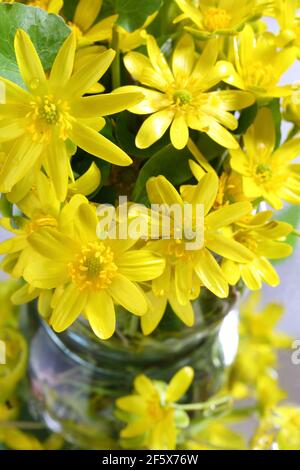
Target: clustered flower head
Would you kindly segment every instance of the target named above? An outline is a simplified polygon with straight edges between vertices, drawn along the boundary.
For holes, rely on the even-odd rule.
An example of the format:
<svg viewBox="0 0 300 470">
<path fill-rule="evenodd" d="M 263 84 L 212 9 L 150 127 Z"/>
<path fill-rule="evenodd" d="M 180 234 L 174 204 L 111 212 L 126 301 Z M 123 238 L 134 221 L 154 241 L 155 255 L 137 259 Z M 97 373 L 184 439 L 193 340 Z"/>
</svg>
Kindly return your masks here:
<svg viewBox="0 0 300 470">
<path fill-rule="evenodd" d="M 234 0 L 175 0 L 158 12 L 150 8 L 139 23 L 111 3 L 100 0 L 79 0 L 70 12 L 62 0 L 42 0 L 4 3 L 0 5 L 7 12 L 20 7 L 25 14 L 32 10 L 65 30 L 52 46 L 53 60 L 47 58 L 39 41 L 39 25 L 15 26 L 9 49 L 14 52 L 10 68 L 0 67 L 0 158 L 1 226 L 10 235 L 0 244 L 1 268 L 18 283 L 11 298 L 16 306 L 36 299 L 39 313 L 56 332 L 61 333 L 78 321 L 87 323 L 99 340 L 108 340 L 115 335 L 126 340 L 137 332 L 147 336 L 158 331 L 167 311 L 176 314 L 182 328 L 192 328 L 199 318 L 195 303 L 205 293 L 223 299 L 244 289 L 260 290 L 264 283 L 274 287 L 281 282 L 272 261 L 288 257 L 292 252 L 290 238 L 296 231 L 289 221 L 278 220 L 274 211 L 300 203 L 300 167 L 296 160 L 300 152 L 300 85 L 282 82 L 285 73 L 299 58 L 299 35 L 298 0 L 241 0 L 238 7 Z M 180 428 L 189 423 L 184 409 L 176 404 L 190 386 L 194 372 L 188 366 L 176 374 L 169 386 L 143 376 L 136 378 L 134 395 L 117 401 L 128 426 L 121 432 L 124 439 L 140 437 L 143 447 L 175 448 Z M 244 356 L 239 356 L 236 371 L 240 388 L 248 391 L 250 381 L 263 409 L 267 427 L 274 422 L 270 414 L 277 403 L 263 404 L 263 391 L 269 387 L 277 398 L 282 395 L 270 373 L 262 375 L 256 368 L 273 366 L 274 358 L 269 343 L 261 340 L 275 322 L 273 311 L 270 324 L 263 313 L 257 322 L 244 318 L 243 327 L 260 340 L 247 345 Z M 188 233 L 178 239 L 172 205 L 183 211 L 189 206 Z M 99 232 L 103 213 L 109 203 L 116 211 L 111 225 L 116 229 L 114 238 L 110 226 Z M 293 413 L 287 408 L 278 408 L 277 420 L 293 422 Z M 17 352 L 25 364 L 26 348 L 20 337 L 19 347 L 13 350 L 12 363 Z M 20 377 L 17 373 L 0 393 L 10 394 Z M 269 32 L 265 16 L 277 19 L 278 33 Z M 252 368 L 244 364 L 260 350 L 262 359 Z M 280 133 L 283 121 L 292 123 L 287 138 Z M 129 209 L 125 215 L 118 196 L 127 196 Z M 5 326 L 6 336 L 18 342 L 18 333 Z M 226 432 L 222 424 L 207 430 L 207 440 L 217 430 Z M 121 227 L 135 224 L 136 236 Z M 158 235 L 152 237 L 153 220 L 157 220 Z M 167 238 L 162 228 L 167 223 L 171 227 Z M 202 209 L 201 228 L 197 217 L 199 205 Z M 271 335 L 273 347 L 277 336 Z"/>
</svg>

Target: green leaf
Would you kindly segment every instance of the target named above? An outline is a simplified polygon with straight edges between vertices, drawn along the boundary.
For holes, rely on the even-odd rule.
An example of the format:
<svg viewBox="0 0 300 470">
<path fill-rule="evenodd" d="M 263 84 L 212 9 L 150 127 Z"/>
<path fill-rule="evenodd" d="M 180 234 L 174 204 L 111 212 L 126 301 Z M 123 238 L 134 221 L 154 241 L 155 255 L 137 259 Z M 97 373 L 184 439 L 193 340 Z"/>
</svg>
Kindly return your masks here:
<svg viewBox="0 0 300 470">
<path fill-rule="evenodd" d="M 141 169 L 133 191 L 133 198 L 135 202 L 143 203 L 147 202 L 146 183 L 150 177 L 162 175 L 166 177 L 170 182 L 176 186 L 184 183 L 190 180 L 192 176 L 189 166 L 188 161 L 191 157 L 191 155 L 188 149 L 181 150 L 177 150 L 170 144 L 165 147 L 150 158 Z"/>
<path fill-rule="evenodd" d="M 282 136 L 281 127 L 282 121 L 282 117 L 280 105 L 280 100 L 279 98 L 275 98 L 270 102 L 268 106 L 271 111 L 273 115 L 276 133 L 276 141 L 275 148 L 278 148 L 280 145 Z"/>
<path fill-rule="evenodd" d="M 246 133 L 249 128 L 254 122 L 255 119 L 257 115 L 258 109 L 257 103 L 255 103 L 255 104 L 243 110 L 240 115 L 238 128 L 234 131 L 235 134 L 242 135 Z"/>
<path fill-rule="evenodd" d="M 125 29 L 130 32 L 142 27 L 148 17 L 160 9 L 163 3 L 163 0 L 144 0 L 140 2 L 136 0 L 115 0 L 114 3 L 115 7 L 115 11 L 119 16 L 118 20 L 118 24 Z"/>
<path fill-rule="evenodd" d="M 23 82 L 18 69 L 14 49 L 14 39 L 17 29 L 22 29 L 28 33 L 36 48 L 46 71 L 50 69 L 53 63 L 59 49 L 63 42 L 70 33 L 70 29 L 61 17 L 53 14 L 49 14 L 45 11 L 35 7 L 31 7 L 17 3 L 11 5 L 0 3 L 0 76 L 8 79 L 22 86 Z"/>
</svg>

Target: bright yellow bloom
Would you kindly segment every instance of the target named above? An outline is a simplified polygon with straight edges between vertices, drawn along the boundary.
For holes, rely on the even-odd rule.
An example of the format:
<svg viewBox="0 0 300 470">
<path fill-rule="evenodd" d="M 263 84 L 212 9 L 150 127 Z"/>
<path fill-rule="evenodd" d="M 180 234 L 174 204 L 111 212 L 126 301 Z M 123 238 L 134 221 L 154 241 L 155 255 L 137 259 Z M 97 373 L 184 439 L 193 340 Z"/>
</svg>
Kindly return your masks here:
<svg viewBox="0 0 300 470">
<path fill-rule="evenodd" d="M 183 448 L 189 450 L 246 450 L 247 446 L 244 438 L 241 434 L 236 432 L 231 429 L 226 422 L 221 419 L 215 418 L 206 422 L 203 419 L 203 429 L 194 437 L 190 440 L 184 443 Z"/>
<path fill-rule="evenodd" d="M 71 34 L 66 40 L 57 56 L 48 79 L 35 49 L 28 35 L 23 30 L 18 30 L 15 39 L 15 50 L 20 71 L 27 88 L 26 91 L 8 80 L 2 79 L 6 87 L 7 103 L 0 105 L 0 143 L 11 142 L 10 149 L 2 166 L 0 176 L 0 191 L 9 193 L 15 184 L 34 168 L 41 165 L 53 182 L 58 198 L 63 201 L 67 193 L 70 167 L 66 144 L 69 139 L 80 148 L 93 155 L 118 165 L 129 165 L 132 161 L 124 152 L 98 132 L 105 126 L 105 120 L 102 116 L 115 113 L 125 109 L 140 99 L 139 95 L 125 93 L 118 96 L 112 94 L 82 97 L 92 85 L 96 83 L 109 67 L 115 55 L 114 51 L 109 50 L 100 55 L 97 60 L 94 58 L 72 76 L 76 45 L 75 35 Z"/>
<path fill-rule="evenodd" d="M 176 402 L 180 400 L 185 394 L 189 388 L 194 378 L 194 371 L 189 367 L 185 367 L 176 373 L 168 385 L 162 382 L 154 381 L 143 375 L 138 376 L 134 382 L 135 394 L 120 398 L 116 402 L 117 407 L 124 412 L 124 420 L 128 422 L 127 426 L 121 431 L 121 438 L 129 442 L 129 439 L 140 438 L 140 447 L 152 450 L 174 450 L 176 447 L 176 441 L 180 428 L 188 426 L 189 419 L 186 413 L 182 410 L 176 409 Z"/>
<path fill-rule="evenodd" d="M 266 0 L 239 0 L 238 6 L 233 0 L 179 0 L 175 0 L 177 4 L 183 13 L 176 20 L 176 22 L 183 20 L 190 19 L 197 28 L 185 28 L 204 40 L 217 35 L 234 35 L 241 31 L 246 23 L 257 19 L 261 17 L 265 8 L 271 2 Z"/>
<path fill-rule="evenodd" d="M 235 68 L 232 66 L 231 72 L 224 79 L 225 82 L 242 90 L 246 90 L 251 92 L 261 101 L 268 101 L 276 97 L 283 97 L 291 94 L 291 85 L 279 86 L 280 79 L 284 74 L 294 63 L 296 56 L 296 49 L 291 47 L 285 50 L 278 51 L 275 40 L 270 39 L 269 35 L 262 35 L 256 36 L 251 26 L 247 25 L 236 39 L 235 50 Z"/>
<path fill-rule="evenodd" d="M 0 366 L 0 403 L 6 401 L 14 392 L 18 384 L 23 377 L 24 376 L 27 364 L 28 350 L 27 344 L 23 336 L 15 329 L 8 327 L 1 327 L 0 334 L 0 341 L 4 342 L 6 347 L 6 364 Z"/>
<path fill-rule="evenodd" d="M 278 43 L 279 47 L 287 47 L 293 45 L 297 47 L 299 56 L 300 52 L 300 27 L 299 8 L 299 4 L 298 0 L 274 0 L 273 15 L 276 19 L 280 27 L 280 32 L 278 36 Z"/>
<path fill-rule="evenodd" d="M 249 289 L 253 290 L 257 290 L 261 289 L 263 281 L 275 288 L 280 282 L 278 274 L 268 259 L 277 259 L 284 258 L 290 255 L 293 251 L 292 247 L 284 242 L 287 236 L 292 232 L 293 228 L 290 224 L 270 220 L 273 214 L 270 210 L 251 217 L 243 224 L 240 223 L 233 232 L 233 239 L 247 247 L 255 254 L 255 259 L 247 263 L 241 264 L 225 258 L 222 262 L 223 272 L 227 280 L 230 285 L 236 285 L 241 278 Z"/>
<path fill-rule="evenodd" d="M 33 6 L 44 9 L 50 13 L 59 14 L 59 13 L 63 7 L 63 0 L 28 0 L 24 2 L 23 2 L 30 6 Z"/>
<path fill-rule="evenodd" d="M 273 347 L 274 349 L 283 348 L 290 349 L 292 342 L 292 338 L 285 334 L 274 330 L 284 313 L 284 309 L 282 305 L 275 303 L 270 303 L 260 310 L 259 305 L 261 301 L 261 293 L 252 293 L 245 302 L 242 303 L 240 310 L 241 317 L 240 328 L 240 335 L 254 342 L 262 344 L 267 344 Z"/>
<path fill-rule="evenodd" d="M 201 284 L 222 299 L 228 296 L 228 284 L 217 261 L 212 252 L 218 255 L 229 259 L 233 262 L 244 263 L 250 262 L 253 257 L 251 251 L 238 242 L 222 234 L 222 229 L 240 219 L 251 212 L 252 207 L 249 202 L 242 202 L 230 205 L 216 211 L 212 210 L 217 196 L 219 183 L 217 175 L 213 173 L 207 173 L 196 186 L 190 188 L 190 192 L 182 197 L 167 179 L 162 176 L 151 178 L 147 184 L 147 188 L 149 199 L 152 204 L 176 204 L 183 208 L 185 203 L 190 203 L 193 209 L 193 220 L 191 220 L 191 230 L 195 233 L 202 229 L 195 217 L 197 204 L 203 204 L 204 210 L 204 235 L 203 246 L 197 248 L 189 247 L 187 239 L 176 239 L 174 234 L 170 239 L 164 239 L 149 242 L 148 247 L 166 259 L 166 267 L 162 275 L 153 281 L 153 292 L 157 299 L 151 298 L 151 306 L 149 312 L 142 319 L 142 327 L 145 334 L 151 333 L 159 323 L 163 315 L 168 300 L 174 311 L 186 325 L 192 326 L 194 322 L 194 313 L 190 301 L 195 299 L 199 296 Z M 170 227 L 174 226 L 173 214 L 170 214 Z"/>
<path fill-rule="evenodd" d="M 148 35 L 147 42 L 148 58 L 137 52 L 129 52 L 124 59 L 125 65 L 133 78 L 149 88 L 130 86 L 119 90 L 142 92 L 145 99 L 138 104 L 128 109 L 132 112 L 140 115 L 151 114 L 145 121 L 139 131 L 136 138 L 136 144 L 138 148 L 147 148 L 162 137 L 170 127 L 170 139 L 174 147 L 181 149 L 187 145 L 189 137 L 189 128 L 207 133 L 212 139 L 227 148 L 237 148 L 238 144 L 234 136 L 226 129 L 233 130 L 237 128 L 238 122 L 236 118 L 231 112 L 248 107 L 255 101 L 251 94 L 229 90 L 215 91 L 209 91 L 218 85 L 228 72 L 230 64 L 217 62 L 218 48 L 214 41 L 208 43 L 198 60 L 196 56 L 194 39 L 186 33 L 179 41 L 173 53 L 172 71 L 153 37 Z"/>
<path fill-rule="evenodd" d="M 125 29 L 119 26 L 117 27 L 118 37 L 118 45 L 120 50 L 124 53 L 126 53 L 146 44 L 147 39 L 147 35 L 146 28 L 153 22 L 157 15 L 157 12 L 149 16 L 142 27 L 132 32 L 129 32 Z"/>
<path fill-rule="evenodd" d="M 275 125 L 272 113 L 268 108 L 262 108 L 259 112 L 257 117 L 254 123 L 243 137 L 245 150 L 240 149 L 230 151 L 231 159 L 230 163 L 233 170 L 242 175 L 243 181 L 243 190 L 246 197 L 250 199 L 264 198 L 271 206 L 278 210 L 283 207 L 283 199 L 294 204 L 300 204 L 300 169 L 298 164 L 292 164 L 291 161 L 300 155 L 300 138 L 290 140 L 275 150 L 276 140 L 276 134 Z"/>
<path fill-rule="evenodd" d="M 95 208 L 83 196 L 75 195 L 63 209 L 60 214 L 60 231 L 54 229 L 46 228 L 33 233 L 28 239 L 29 243 L 36 252 L 35 257 L 28 262 L 24 272 L 24 278 L 30 284 L 39 289 L 56 289 L 51 304 L 53 311 L 50 322 L 56 332 L 60 332 L 69 327 L 82 312 L 86 315 L 96 335 L 102 339 L 108 339 L 114 334 L 116 321 L 114 303 L 119 304 L 135 315 L 142 315 L 146 313 L 148 306 L 144 293 L 137 283 L 151 280 L 161 274 L 165 265 L 164 261 L 149 250 L 143 249 L 131 249 L 137 240 L 108 239 L 104 240 L 97 238 L 98 219 Z"/>
<path fill-rule="evenodd" d="M 111 39 L 113 27 L 117 19 L 117 15 L 113 15 L 101 20 L 95 24 L 102 7 L 103 0 L 79 0 L 74 15 L 73 21 L 69 24 L 75 33 L 78 40 L 79 46 L 84 46 L 91 45 L 98 42 Z"/>
</svg>

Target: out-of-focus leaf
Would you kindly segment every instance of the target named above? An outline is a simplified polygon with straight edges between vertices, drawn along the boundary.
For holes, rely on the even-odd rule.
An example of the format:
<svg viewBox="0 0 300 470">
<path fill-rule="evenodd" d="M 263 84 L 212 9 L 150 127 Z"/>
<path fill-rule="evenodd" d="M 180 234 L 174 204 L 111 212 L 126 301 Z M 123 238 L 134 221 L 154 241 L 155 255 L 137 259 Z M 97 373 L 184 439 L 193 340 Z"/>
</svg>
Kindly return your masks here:
<svg viewBox="0 0 300 470">
<path fill-rule="evenodd" d="M 135 0 L 114 0 L 115 12 L 119 15 L 118 20 L 118 24 L 122 27 L 128 31 L 133 31 L 143 26 L 143 25 L 148 17 L 160 9 L 163 3 L 163 0 L 142 0 L 142 2 Z"/>
</svg>

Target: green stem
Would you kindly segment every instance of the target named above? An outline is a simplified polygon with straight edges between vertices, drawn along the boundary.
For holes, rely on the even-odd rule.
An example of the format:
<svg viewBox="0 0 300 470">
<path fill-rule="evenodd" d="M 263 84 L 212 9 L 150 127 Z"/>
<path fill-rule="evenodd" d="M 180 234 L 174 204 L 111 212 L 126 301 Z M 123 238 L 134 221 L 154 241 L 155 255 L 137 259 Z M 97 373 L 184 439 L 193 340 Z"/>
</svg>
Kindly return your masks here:
<svg viewBox="0 0 300 470">
<path fill-rule="evenodd" d="M 116 52 L 116 56 L 112 64 L 112 79 L 113 89 L 119 88 L 121 85 L 121 59 L 119 45 L 119 41 L 118 26 L 114 25 L 113 31 L 112 42 L 112 47 Z"/>
<path fill-rule="evenodd" d="M 292 234 L 300 238 L 300 230 L 294 229 L 292 232 Z"/>
<path fill-rule="evenodd" d="M 221 398 L 209 401 L 204 403 L 186 404 L 181 405 L 181 404 L 176 405 L 176 408 L 187 411 L 202 411 L 207 410 L 209 409 L 214 410 L 217 408 L 221 408 L 225 406 L 230 406 L 232 403 L 232 398 L 230 397 L 223 397 Z"/>
<path fill-rule="evenodd" d="M 137 334 L 139 323 L 139 318 L 137 316 L 133 315 L 132 316 L 130 323 L 128 332 L 129 336 L 135 336 L 136 332 Z"/>
<path fill-rule="evenodd" d="M 299 127 L 296 125 L 295 124 L 289 133 L 288 136 L 286 140 L 286 142 L 290 140 L 294 137 L 299 133 Z"/>
<path fill-rule="evenodd" d="M 7 428 L 16 428 L 24 430 L 37 430 L 46 429 L 45 425 L 40 423 L 28 422 L 6 421 L 4 422 L 0 422 L 0 429 Z"/>
</svg>

